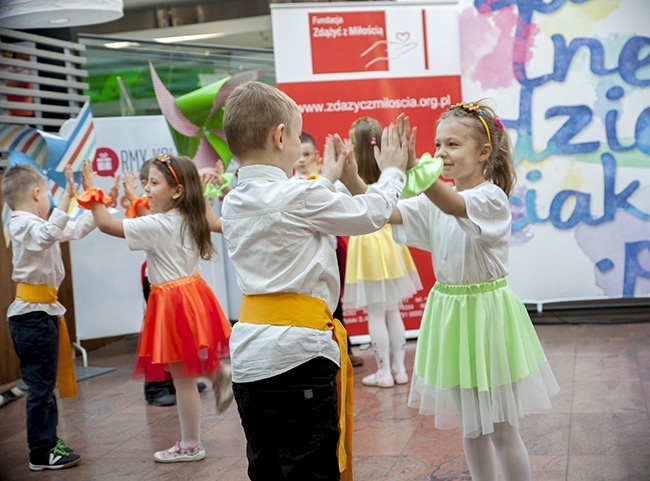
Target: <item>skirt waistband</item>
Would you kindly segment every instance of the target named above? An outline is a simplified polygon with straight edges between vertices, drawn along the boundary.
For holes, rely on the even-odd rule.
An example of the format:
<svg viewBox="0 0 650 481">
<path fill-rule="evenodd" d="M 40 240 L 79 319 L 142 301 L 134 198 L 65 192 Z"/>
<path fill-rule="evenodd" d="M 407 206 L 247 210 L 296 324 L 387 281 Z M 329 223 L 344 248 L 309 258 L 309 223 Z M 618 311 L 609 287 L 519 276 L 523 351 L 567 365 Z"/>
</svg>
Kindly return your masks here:
<svg viewBox="0 0 650 481">
<path fill-rule="evenodd" d="M 190 276 L 182 278 L 165 283 L 157 285 L 150 285 L 151 292 L 155 292 L 161 290 L 169 289 L 193 283 L 198 281 L 202 278 L 199 272 Z"/>
<path fill-rule="evenodd" d="M 436 282 L 433 288 L 436 291 L 450 295 L 467 295 L 484 293 L 493 291 L 507 286 L 505 278 L 500 278 L 483 283 L 460 285 L 443 284 L 439 282 Z"/>
</svg>

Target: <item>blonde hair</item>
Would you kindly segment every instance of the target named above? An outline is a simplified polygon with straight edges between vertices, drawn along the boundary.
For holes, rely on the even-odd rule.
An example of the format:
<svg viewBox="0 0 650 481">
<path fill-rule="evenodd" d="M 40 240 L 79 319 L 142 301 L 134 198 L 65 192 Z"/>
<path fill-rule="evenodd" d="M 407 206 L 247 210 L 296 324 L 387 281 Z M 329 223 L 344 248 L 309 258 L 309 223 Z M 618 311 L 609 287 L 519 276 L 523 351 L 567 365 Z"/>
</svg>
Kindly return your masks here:
<svg viewBox="0 0 650 481">
<path fill-rule="evenodd" d="M 266 148 L 269 131 L 280 124 L 284 124 L 289 129 L 293 114 L 301 114 L 298 106 L 288 95 L 274 87 L 255 81 L 249 81 L 235 88 L 226 101 L 223 119 L 223 125 L 229 149 L 236 158 L 241 159 L 246 157 L 249 153 Z"/>
<path fill-rule="evenodd" d="M 149 169 L 155 168 L 163 175 L 170 186 L 183 185 L 183 194 L 173 202 L 173 208 L 178 208 L 184 218 L 182 228 L 183 237 L 185 229 L 189 227 L 202 259 L 207 260 L 211 259 L 216 250 L 212 242 L 210 228 L 206 216 L 206 205 L 203 193 L 203 186 L 196 166 L 189 158 L 180 156 L 164 155 L 149 160 Z M 178 183 L 172 172 L 172 169 L 178 179 Z"/>
<path fill-rule="evenodd" d="M 509 196 L 516 182 L 516 174 L 512 152 L 512 145 L 508 134 L 501 124 L 494 110 L 486 103 L 485 98 L 468 104 L 458 104 L 447 111 L 440 117 L 436 125 L 442 121 L 451 118 L 456 118 L 473 127 L 474 136 L 479 144 L 488 143 L 488 130 L 492 151 L 484 166 L 484 177 L 498 186 Z M 485 123 L 480 120 L 479 115 Z"/>
<path fill-rule="evenodd" d="M 1 185 L 3 199 L 13 211 L 15 207 L 32 188 L 46 186 L 46 178 L 30 165 L 25 164 L 21 164 L 10 167 L 3 175 Z"/>
<path fill-rule="evenodd" d="M 354 147 L 354 153 L 358 168 L 359 176 L 368 184 L 377 182 L 381 173 L 376 161 L 374 153 L 374 145 L 381 146 L 382 130 L 382 126 L 375 118 L 363 117 L 358 119 L 351 125 L 350 132 L 350 138 Z"/>
</svg>

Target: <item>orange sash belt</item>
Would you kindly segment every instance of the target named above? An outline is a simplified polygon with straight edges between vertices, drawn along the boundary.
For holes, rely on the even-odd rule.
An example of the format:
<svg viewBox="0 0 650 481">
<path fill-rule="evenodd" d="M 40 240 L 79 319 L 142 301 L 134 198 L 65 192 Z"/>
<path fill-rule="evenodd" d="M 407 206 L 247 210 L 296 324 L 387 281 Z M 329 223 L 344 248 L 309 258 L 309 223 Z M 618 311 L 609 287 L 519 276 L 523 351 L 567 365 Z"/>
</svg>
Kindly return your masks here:
<svg viewBox="0 0 650 481">
<path fill-rule="evenodd" d="M 73 360 L 67 325 L 63 316 L 59 320 L 58 325 L 59 337 L 58 341 L 59 349 L 57 368 L 57 386 L 59 390 L 59 394 L 61 398 L 77 397 L 77 385 Z M 45 304 L 54 304 L 57 300 L 58 293 L 56 288 L 50 286 L 18 283 L 16 295 L 16 299 L 25 302 Z"/>
<path fill-rule="evenodd" d="M 353 389 L 354 385 L 353 370 L 347 351 L 347 333 L 344 326 L 338 319 L 334 319 L 327 305 L 323 300 L 306 295 L 290 293 L 277 293 L 263 295 L 243 296 L 240 311 L 239 322 L 285 326 L 292 326 L 333 331 L 333 337 L 340 347 L 341 367 L 336 378 L 338 397 L 339 426 L 340 434 L 337 450 L 341 481 L 352 481 L 352 444 L 354 407 L 353 402 Z"/>
</svg>

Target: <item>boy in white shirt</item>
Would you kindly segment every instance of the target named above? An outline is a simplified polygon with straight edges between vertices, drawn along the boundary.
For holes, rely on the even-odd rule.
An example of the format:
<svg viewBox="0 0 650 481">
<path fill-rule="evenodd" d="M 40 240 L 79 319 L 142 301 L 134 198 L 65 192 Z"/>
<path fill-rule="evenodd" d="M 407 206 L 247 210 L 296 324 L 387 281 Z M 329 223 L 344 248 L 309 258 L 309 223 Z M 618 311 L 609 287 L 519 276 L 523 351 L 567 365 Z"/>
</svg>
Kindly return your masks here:
<svg viewBox="0 0 650 481">
<path fill-rule="evenodd" d="M 283 92 L 258 82 L 249 82 L 236 88 L 227 99 L 223 122 L 229 147 L 240 163 L 238 186 L 224 198 L 221 226 L 243 296 L 239 322 L 233 328 L 230 343 L 235 398 L 247 439 L 248 475 L 254 481 L 273 479 L 289 481 L 352 479 L 352 369 L 347 354 L 345 328 L 330 316 L 338 301 L 340 284 L 335 251 L 330 241 L 329 235 L 358 235 L 372 232 L 386 225 L 404 185 L 407 147 L 392 125 L 377 161 L 383 172 L 377 184 L 370 186 L 365 194 L 353 197 L 336 192 L 332 182 L 340 178 L 354 192 L 360 180 L 351 157 L 338 136 L 326 140 L 322 175 L 312 182 L 290 182 L 289 177 L 301 149 L 302 118 L 297 104 Z"/>
<path fill-rule="evenodd" d="M 61 255 L 60 242 L 82 238 L 96 226 L 90 212 L 85 213 L 75 222 L 70 222 L 67 213 L 70 201 L 76 190 L 70 167 L 65 170 L 67 183 L 65 192 L 59 204 L 48 217 L 50 208 L 49 193 L 45 178 L 29 165 L 18 165 L 8 169 L 2 177 L 2 192 L 4 200 L 12 210 L 9 226 L 13 253 L 13 269 L 12 278 L 17 284 L 16 300 L 8 307 L 9 328 L 16 353 L 20 359 L 20 369 L 23 380 L 28 388 L 27 403 L 27 439 L 30 452 L 29 467 L 33 471 L 67 468 L 80 463 L 80 456 L 65 445 L 57 435 L 58 410 L 54 390 L 57 386 L 61 397 L 76 397 L 76 383 L 69 340 L 64 319 L 65 308 L 57 301 L 57 291 L 66 274 Z"/>
</svg>

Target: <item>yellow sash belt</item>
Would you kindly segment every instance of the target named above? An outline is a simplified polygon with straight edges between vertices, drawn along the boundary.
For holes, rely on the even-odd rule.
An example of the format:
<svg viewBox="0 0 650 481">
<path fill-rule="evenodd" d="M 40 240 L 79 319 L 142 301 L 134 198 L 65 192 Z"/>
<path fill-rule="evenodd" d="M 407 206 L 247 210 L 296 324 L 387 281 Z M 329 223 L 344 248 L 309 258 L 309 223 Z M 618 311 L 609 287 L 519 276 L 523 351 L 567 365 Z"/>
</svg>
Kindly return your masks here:
<svg viewBox="0 0 650 481">
<path fill-rule="evenodd" d="M 341 367 L 336 378 L 338 397 L 339 426 L 340 434 L 337 451 L 341 481 L 352 481 L 352 446 L 353 424 L 353 389 L 354 385 L 353 370 L 347 351 L 347 333 L 344 326 L 338 319 L 334 319 L 327 305 L 323 300 L 306 295 L 287 293 L 248 296 L 243 294 L 239 322 L 285 326 L 292 326 L 333 331 L 333 337 L 340 347 Z"/>
<path fill-rule="evenodd" d="M 59 320 L 58 325 L 59 337 L 58 341 L 59 347 L 59 351 L 57 367 L 57 386 L 59 390 L 59 394 L 61 398 L 77 397 L 77 385 L 71 347 L 65 318 L 62 316 Z M 17 286 L 16 299 L 25 302 L 47 304 L 52 304 L 57 302 L 58 290 L 51 286 L 20 283 Z"/>
</svg>

